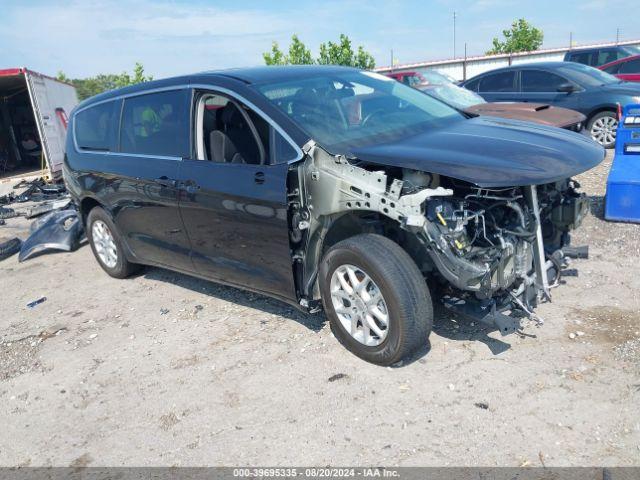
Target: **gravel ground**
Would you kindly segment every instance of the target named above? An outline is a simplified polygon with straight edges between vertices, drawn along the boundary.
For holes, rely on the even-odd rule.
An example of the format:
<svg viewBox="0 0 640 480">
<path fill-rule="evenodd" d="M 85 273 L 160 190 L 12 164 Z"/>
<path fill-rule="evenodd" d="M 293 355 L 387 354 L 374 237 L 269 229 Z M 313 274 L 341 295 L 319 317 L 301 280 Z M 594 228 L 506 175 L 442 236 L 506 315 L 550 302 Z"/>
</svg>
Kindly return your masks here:
<svg viewBox="0 0 640 480">
<path fill-rule="evenodd" d="M 503 336 L 438 312 L 430 342 L 414 359 L 395 369 L 369 365 L 345 351 L 332 336 L 322 314 L 304 315 L 286 305 L 264 297 L 155 268 L 127 280 L 113 280 L 100 269 L 86 244 L 75 252 L 40 256 L 19 265 L 15 256 L 0 263 L 1 316 L 0 329 L 0 466 L 224 465 L 345 465 L 592 466 L 640 465 L 640 301 L 636 292 L 640 291 L 640 225 L 604 223 L 601 204 L 610 160 L 578 178 L 593 201 L 592 213 L 573 237 L 575 245 L 590 244 L 591 258 L 574 262 L 578 277 L 566 277 L 564 284 L 553 291 L 553 301 L 538 308 L 545 325 L 526 324 L 522 335 Z M 26 220 L 13 219 L 0 229 L 0 236 L 26 235 Z M 25 304 L 44 295 L 48 300 L 30 309 Z"/>
</svg>

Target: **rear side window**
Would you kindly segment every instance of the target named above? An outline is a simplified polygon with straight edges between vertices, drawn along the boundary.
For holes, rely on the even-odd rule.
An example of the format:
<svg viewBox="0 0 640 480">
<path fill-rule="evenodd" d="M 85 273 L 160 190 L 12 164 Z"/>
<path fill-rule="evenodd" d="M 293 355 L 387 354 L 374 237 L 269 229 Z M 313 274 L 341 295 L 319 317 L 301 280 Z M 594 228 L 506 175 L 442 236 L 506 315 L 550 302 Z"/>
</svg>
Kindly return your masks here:
<svg viewBox="0 0 640 480">
<path fill-rule="evenodd" d="M 120 138 L 120 151 L 124 153 L 158 156 L 183 157 L 188 155 L 189 148 L 188 98 L 186 89 L 146 94 L 125 99 L 123 108 Z"/>
<path fill-rule="evenodd" d="M 591 65 L 591 59 L 592 53 L 590 52 L 584 52 L 580 53 L 575 53 L 571 55 L 570 54 L 569 61 L 583 64 L 587 65 Z"/>
<path fill-rule="evenodd" d="M 515 92 L 515 71 L 508 71 L 484 76 L 480 81 L 479 88 L 480 92 Z"/>
<path fill-rule="evenodd" d="M 80 112 L 75 116 L 74 127 L 76 142 L 80 149 L 86 150 L 109 151 L 114 143 L 117 126 L 118 101 L 111 101 L 88 108 Z"/>
<path fill-rule="evenodd" d="M 523 70 L 521 75 L 522 87 L 522 91 L 527 92 L 556 92 L 559 87 L 564 84 L 569 83 L 566 79 L 555 74 L 549 72 L 538 70 Z"/>
<path fill-rule="evenodd" d="M 619 73 L 628 73 L 626 74 L 640 73 L 640 59 L 636 59 L 621 64 L 620 66 Z"/>
</svg>

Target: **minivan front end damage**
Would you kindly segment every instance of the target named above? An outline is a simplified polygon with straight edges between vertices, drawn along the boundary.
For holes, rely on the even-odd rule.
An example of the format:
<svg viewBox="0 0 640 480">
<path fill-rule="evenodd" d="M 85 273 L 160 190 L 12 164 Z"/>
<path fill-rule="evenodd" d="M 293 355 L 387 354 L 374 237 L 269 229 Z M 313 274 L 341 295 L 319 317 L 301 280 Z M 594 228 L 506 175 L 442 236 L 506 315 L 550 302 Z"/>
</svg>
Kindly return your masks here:
<svg viewBox="0 0 640 480">
<path fill-rule="evenodd" d="M 362 162 L 330 154 L 310 141 L 305 147 L 306 160 L 298 164 L 295 177 L 290 183 L 292 241 L 294 253 L 294 269 L 301 304 L 309 308 L 316 306 L 320 297 L 316 282 L 318 267 L 324 252 L 332 244 L 353 234 L 363 232 L 380 233 L 399 243 L 412 257 L 432 287 L 441 290 L 444 305 L 463 315 L 494 325 L 505 335 L 519 328 L 519 318 L 524 315 L 539 320 L 533 311 L 539 301 L 550 298 L 549 289 L 556 285 L 568 258 L 586 252 L 568 247 L 568 232 L 580 224 L 589 207 L 586 197 L 577 192 L 578 184 L 568 179 L 547 184 L 492 188 L 483 188 L 470 183 L 426 172 Z"/>
</svg>

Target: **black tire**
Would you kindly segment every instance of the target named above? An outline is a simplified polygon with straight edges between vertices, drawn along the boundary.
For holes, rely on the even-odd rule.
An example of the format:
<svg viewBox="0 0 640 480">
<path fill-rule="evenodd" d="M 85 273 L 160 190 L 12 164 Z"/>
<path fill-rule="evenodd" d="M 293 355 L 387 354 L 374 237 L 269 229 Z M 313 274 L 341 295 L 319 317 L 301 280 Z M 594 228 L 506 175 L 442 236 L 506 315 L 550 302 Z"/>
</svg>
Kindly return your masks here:
<svg viewBox="0 0 640 480">
<path fill-rule="evenodd" d="M 350 351 L 359 357 L 369 362 L 385 366 L 393 364 L 407 357 L 426 344 L 432 327 L 433 317 L 433 308 L 430 293 L 424 278 L 412 258 L 398 245 L 388 238 L 375 234 L 361 234 L 337 243 L 326 252 L 319 269 L 319 284 L 324 307 L 334 336 Z M 331 300 L 331 279 L 334 271 L 343 265 L 352 265 L 359 268 L 369 276 L 378 287 L 387 306 L 389 321 L 388 330 L 383 342 L 376 346 L 367 346 L 355 339 L 343 326 L 336 313 Z"/>
<path fill-rule="evenodd" d="M 6 219 L 13 218 L 18 216 L 18 212 L 17 214 L 14 209 L 10 208 L 2 207 L 0 207 L 0 219 Z"/>
<path fill-rule="evenodd" d="M 105 272 L 115 278 L 124 279 L 139 270 L 140 266 L 128 261 L 125 254 L 121 237 L 116 227 L 109 214 L 103 208 L 95 206 L 88 214 L 86 224 L 86 235 L 92 250 L 96 259 Z M 102 261 L 97 252 L 93 237 L 93 224 L 97 221 L 102 221 L 108 228 L 113 238 L 116 247 L 117 259 L 115 265 L 111 267 L 107 265 Z"/>
<path fill-rule="evenodd" d="M 0 260 L 3 260 L 13 255 L 19 251 L 23 242 L 18 238 L 14 238 L 7 241 L 0 243 Z"/>
<path fill-rule="evenodd" d="M 592 131 L 595 123 L 604 119 L 614 119 L 616 128 L 618 120 L 616 112 L 612 111 L 604 111 L 596 114 L 591 117 L 588 122 L 586 129 L 591 139 L 599 143 L 605 148 L 613 148 L 615 145 L 615 129 L 613 135 L 613 141 L 601 141 L 596 138 Z"/>
</svg>

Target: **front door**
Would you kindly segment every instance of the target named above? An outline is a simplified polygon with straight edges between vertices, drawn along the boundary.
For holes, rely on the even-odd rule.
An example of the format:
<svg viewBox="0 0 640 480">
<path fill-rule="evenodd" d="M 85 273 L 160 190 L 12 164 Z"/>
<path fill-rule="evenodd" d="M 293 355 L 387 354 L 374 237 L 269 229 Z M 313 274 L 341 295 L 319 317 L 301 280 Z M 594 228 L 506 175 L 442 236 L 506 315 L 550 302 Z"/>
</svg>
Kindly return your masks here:
<svg viewBox="0 0 640 480">
<path fill-rule="evenodd" d="M 197 144 L 192 159 L 182 161 L 180 175 L 183 188 L 180 200 L 180 210 L 191 241 L 193 262 L 198 272 L 205 276 L 236 285 L 290 299 L 295 299 L 287 213 L 287 186 L 288 164 L 272 162 L 277 156 L 269 148 L 275 133 L 267 122 L 239 102 L 211 92 L 198 92 L 195 96 L 195 140 Z"/>
<path fill-rule="evenodd" d="M 580 108 L 581 88 L 562 76 L 544 70 L 528 69 L 521 70 L 521 81 L 522 99 L 525 101 L 547 104 L 572 109 L 576 109 Z M 568 84 L 573 84 L 577 90 L 572 92 L 559 92 L 558 88 Z"/>
</svg>

